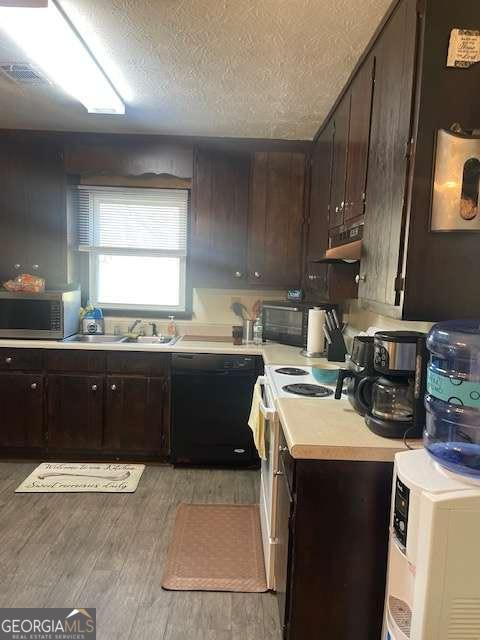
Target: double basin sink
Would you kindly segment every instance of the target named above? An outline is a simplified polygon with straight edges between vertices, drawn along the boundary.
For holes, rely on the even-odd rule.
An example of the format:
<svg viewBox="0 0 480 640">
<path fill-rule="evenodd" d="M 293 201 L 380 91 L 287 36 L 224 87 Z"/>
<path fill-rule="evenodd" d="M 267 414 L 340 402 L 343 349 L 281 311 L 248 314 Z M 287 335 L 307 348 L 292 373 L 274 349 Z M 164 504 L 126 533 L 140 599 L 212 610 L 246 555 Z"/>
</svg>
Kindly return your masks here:
<svg viewBox="0 0 480 640">
<path fill-rule="evenodd" d="M 65 339 L 64 342 L 74 343 L 95 344 L 148 344 L 162 346 L 172 346 L 178 341 L 179 337 L 163 336 L 139 336 L 134 338 L 127 336 L 101 335 L 89 335 L 77 334 Z"/>
</svg>

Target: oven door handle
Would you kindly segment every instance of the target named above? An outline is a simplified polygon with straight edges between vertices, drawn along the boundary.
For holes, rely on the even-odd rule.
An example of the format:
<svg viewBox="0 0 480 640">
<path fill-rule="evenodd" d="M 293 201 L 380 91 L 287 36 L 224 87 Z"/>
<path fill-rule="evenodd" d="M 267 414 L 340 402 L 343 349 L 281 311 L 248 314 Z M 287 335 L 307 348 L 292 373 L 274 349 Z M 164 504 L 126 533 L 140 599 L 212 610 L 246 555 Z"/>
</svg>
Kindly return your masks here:
<svg viewBox="0 0 480 640">
<path fill-rule="evenodd" d="M 273 408 L 267 407 L 264 402 L 262 397 L 260 400 L 259 407 L 262 414 L 266 420 L 271 420 L 275 415 L 277 411 Z M 266 383 L 265 376 L 259 376 L 257 380 L 261 387 L 265 387 Z"/>
</svg>

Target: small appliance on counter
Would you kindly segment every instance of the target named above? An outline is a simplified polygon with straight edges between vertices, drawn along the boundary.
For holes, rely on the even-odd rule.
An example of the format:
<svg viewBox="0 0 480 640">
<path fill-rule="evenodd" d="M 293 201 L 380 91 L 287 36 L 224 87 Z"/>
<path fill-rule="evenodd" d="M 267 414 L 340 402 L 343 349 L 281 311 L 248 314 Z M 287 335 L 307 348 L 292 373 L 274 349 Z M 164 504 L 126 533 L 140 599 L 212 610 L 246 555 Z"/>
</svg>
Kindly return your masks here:
<svg viewBox="0 0 480 640">
<path fill-rule="evenodd" d="M 478 552 L 478 543 L 480 527 L 480 489 L 461 476 L 448 475 L 428 454 L 425 449 L 396 454 L 390 523 L 390 537 L 384 623 L 382 640 L 466 640 L 480 637 L 480 556 Z"/>
<path fill-rule="evenodd" d="M 315 307 L 320 310 L 328 311 L 332 309 L 333 305 L 326 303 L 313 304 L 290 299 L 281 301 L 264 301 L 262 311 L 263 337 L 264 341 L 268 340 L 292 346 L 296 346 L 305 349 L 307 346 L 308 330 L 309 310 Z"/>
<path fill-rule="evenodd" d="M 0 290 L 0 338 L 41 339 L 61 340 L 78 333 L 81 303 L 81 293 L 79 288 L 74 290 L 46 291 L 38 293 L 12 292 Z"/>
<path fill-rule="evenodd" d="M 347 369 L 340 369 L 335 396 L 336 399 L 341 399 L 345 380 L 348 380 L 347 387 L 347 395 L 350 402 L 353 407 L 360 415 L 364 415 L 368 410 L 371 403 L 371 386 L 363 386 L 359 392 L 359 385 L 361 380 L 365 378 L 372 382 L 376 380 L 374 365 L 374 336 L 355 336 L 353 342 L 352 352 Z M 368 396 L 364 397 L 365 392 Z"/>
<path fill-rule="evenodd" d="M 82 333 L 85 335 L 103 335 L 105 332 L 105 324 L 102 310 L 100 308 L 91 306 L 86 309 L 82 318 L 81 325 Z"/>
<path fill-rule="evenodd" d="M 374 367 L 376 376 L 365 377 L 358 383 L 357 392 L 366 402 L 367 408 L 365 419 L 367 426 L 376 434 L 388 438 L 421 437 L 425 424 L 425 412 L 424 401 L 426 381 L 426 335 L 420 332 L 398 331 L 381 331 L 374 335 Z"/>
</svg>

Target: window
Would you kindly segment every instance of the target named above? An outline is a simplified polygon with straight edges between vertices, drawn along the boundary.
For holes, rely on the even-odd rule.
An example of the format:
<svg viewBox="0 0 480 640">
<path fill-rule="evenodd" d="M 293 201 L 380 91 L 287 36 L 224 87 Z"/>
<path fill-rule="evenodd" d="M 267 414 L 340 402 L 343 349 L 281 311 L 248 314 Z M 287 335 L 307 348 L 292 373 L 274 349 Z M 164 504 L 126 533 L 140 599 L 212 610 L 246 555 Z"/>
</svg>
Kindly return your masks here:
<svg viewBox="0 0 480 640">
<path fill-rule="evenodd" d="M 186 287 L 187 240 L 188 218 L 188 190 L 86 187 L 81 186 L 76 189 L 79 250 L 89 252 L 90 302 L 106 309 L 167 312 L 185 312 L 188 305 Z"/>
</svg>

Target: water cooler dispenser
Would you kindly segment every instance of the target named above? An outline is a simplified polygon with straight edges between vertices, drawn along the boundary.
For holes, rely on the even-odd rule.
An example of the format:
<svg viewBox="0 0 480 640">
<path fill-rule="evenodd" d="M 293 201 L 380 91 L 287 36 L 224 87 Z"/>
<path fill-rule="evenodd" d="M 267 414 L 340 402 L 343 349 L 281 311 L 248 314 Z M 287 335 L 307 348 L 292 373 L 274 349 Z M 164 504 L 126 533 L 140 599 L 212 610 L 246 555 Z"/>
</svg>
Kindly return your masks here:
<svg viewBox="0 0 480 640">
<path fill-rule="evenodd" d="M 392 498 L 391 526 L 383 640 L 474 640 L 480 638 L 480 483 L 469 476 L 455 476 L 439 465 L 426 449 L 396 454 Z"/>
</svg>

